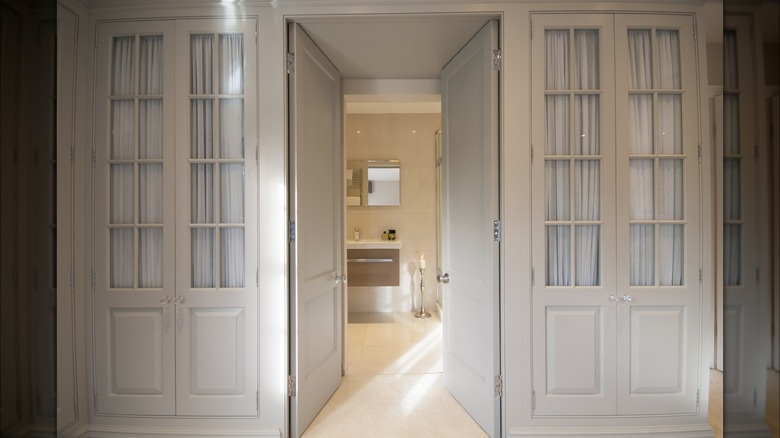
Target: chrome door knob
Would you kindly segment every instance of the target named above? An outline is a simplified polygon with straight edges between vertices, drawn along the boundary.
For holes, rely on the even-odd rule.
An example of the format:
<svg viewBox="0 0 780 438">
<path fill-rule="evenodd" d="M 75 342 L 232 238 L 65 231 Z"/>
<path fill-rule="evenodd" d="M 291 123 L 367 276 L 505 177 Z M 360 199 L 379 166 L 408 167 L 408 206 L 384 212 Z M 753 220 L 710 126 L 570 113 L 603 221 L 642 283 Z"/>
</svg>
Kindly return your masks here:
<svg viewBox="0 0 780 438">
<path fill-rule="evenodd" d="M 445 274 L 440 274 L 436 276 L 437 280 L 439 283 L 448 284 L 450 280 L 449 274 L 447 273 L 443 273 Z"/>
<path fill-rule="evenodd" d="M 610 302 L 616 302 L 620 299 L 617 296 L 613 295 L 609 295 L 608 298 Z"/>
<path fill-rule="evenodd" d="M 622 298 L 623 302 L 625 303 L 629 303 L 631 302 L 633 298 L 631 296 L 627 295 L 623 295 Z"/>
</svg>

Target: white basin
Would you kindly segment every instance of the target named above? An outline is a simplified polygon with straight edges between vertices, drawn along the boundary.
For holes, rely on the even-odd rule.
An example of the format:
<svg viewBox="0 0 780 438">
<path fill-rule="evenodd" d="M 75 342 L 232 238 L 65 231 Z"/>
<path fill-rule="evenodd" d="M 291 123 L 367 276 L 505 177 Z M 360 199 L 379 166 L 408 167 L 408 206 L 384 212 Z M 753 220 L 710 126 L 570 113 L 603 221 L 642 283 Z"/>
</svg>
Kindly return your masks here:
<svg viewBox="0 0 780 438">
<path fill-rule="evenodd" d="M 368 239 L 362 239 L 358 241 L 351 240 L 347 240 L 347 249 L 401 249 L 401 240 L 394 240 Z"/>
</svg>

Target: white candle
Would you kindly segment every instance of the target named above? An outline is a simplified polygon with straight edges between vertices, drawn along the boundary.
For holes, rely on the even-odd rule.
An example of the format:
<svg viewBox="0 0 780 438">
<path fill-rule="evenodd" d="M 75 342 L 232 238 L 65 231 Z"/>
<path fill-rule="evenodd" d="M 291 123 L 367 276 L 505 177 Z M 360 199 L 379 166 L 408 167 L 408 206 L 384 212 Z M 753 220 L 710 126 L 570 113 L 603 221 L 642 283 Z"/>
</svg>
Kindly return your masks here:
<svg viewBox="0 0 780 438">
<path fill-rule="evenodd" d="M 419 264 L 420 269 L 425 269 L 426 267 L 426 262 L 424 253 L 420 255 L 420 259 Z"/>
</svg>

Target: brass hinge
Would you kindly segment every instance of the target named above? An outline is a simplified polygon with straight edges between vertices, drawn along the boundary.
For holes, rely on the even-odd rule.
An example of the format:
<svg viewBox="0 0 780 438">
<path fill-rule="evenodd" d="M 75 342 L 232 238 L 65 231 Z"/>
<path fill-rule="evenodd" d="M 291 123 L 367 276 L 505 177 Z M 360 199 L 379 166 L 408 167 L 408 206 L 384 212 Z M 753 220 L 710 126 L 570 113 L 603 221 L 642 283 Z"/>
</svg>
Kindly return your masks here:
<svg viewBox="0 0 780 438">
<path fill-rule="evenodd" d="M 295 377 L 291 375 L 288 375 L 288 397 L 295 397 L 296 395 L 296 384 Z"/>
<path fill-rule="evenodd" d="M 503 379 L 501 374 L 495 376 L 494 383 L 495 390 L 494 392 L 496 397 L 502 397 L 503 395 Z"/>
<path fill-rule="evenodd" d="M 287 74 L 290 74 L 295 72 L 295 52 L 291 52 L 286 55 Z"/>
</svg>

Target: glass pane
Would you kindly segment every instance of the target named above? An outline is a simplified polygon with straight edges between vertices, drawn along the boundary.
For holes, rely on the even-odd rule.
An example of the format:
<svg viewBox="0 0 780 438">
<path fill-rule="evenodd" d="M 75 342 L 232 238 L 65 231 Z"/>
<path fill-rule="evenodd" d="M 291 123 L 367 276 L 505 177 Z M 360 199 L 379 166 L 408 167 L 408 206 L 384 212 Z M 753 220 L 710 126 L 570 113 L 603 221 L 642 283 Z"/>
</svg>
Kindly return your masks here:
<svg viewBox="0 0 780 438">
<path fill-rule="evenodd" d="M 577 84 L 577 88 L 583 90 L 594 90 L 600 88 L 600 68 L 599 45 L 599 34 L 598 30 L 575 30 L 574 34 L 575 44 L 575 80 Z"/>
<path fill-rule="evenodd" d="M 655 260 L 654 246 L 655 244 L 654 225 L 631 224 L 630 227 L 630 284 L 633 286 L 649 286 L 655 284 L 654 276 L 655 270 L 654 264 Z"/>
<path fill-rule="evenodd" d="M 660 285 L 665 286 L 678 286 L 683 284 L 684 232 L 684 225 L 677 224 L 673 225 L 659 225 L 659 275 Z"/>
<path fill-rule="evenodd" d="M 633 89 L 649 89 L 653 88 L 652 70 L 652 55 L 651 32 L 649 29 L 629 29 L 628 34 L 629 66 L 629 86 Z"/>
<path fill-rule="evenodd" d="M 601 177 L 600 168 L 600 162 L 596 160 L 577 160 L 575 163 L 575 220 L 598 220 L 601 218 L 600 213 L 600 199 L 601 195 L 600 188 Z"/>
<path fill-rule="evenodd" d="M 546 246 L 547 252 L 546 280 L 548 286 L 566 286 L 570 285 L 570 252 L 571 244 L 570 237 L 571 231 L 570 226 L 547 226 Z"/>
<path fill-rule="evenodd" d="M 213 94 L 213 54 L 214 36 L 211 34 L 203 35 L 191 35 L 191 45 L 190 49 L 191 53 L 191 68 L 190 72 L 191 76 L 191 94 Z"/>
<path fill-rule="evenodd" d="M 143 228 L 139 230 L 139 261 L 138 259 L 139 273 L 138 284 L 140 288 L 162 288 L 163 284 L 163 228 Z"/>
<path fill-rule="evenodd" d="M 245 279 L 244 240 L 244 228 L 225 228 L 221 230 L 221 276 L 220 287 L 244 287 Z"/>
<path fill-rule="evenodd" d="M 224 34 L 220 35 L 221 45 L 221 60 L 220 64 L 221 72 L 221 84 L 220 88 L 223 94 L 243 94 L 243 35 L 239 34 Z"/>
<path fill-rule="evenodd" d="M 111 197 L 110 208 L 110 224 L 132 224 L 134 220 L 134 166 L 131 164 L 111 164 L 110 169 Z"/>
<path fill-rule="evenodd" d="M 741 159 L 732 159 L 726 158 L 723 164 L 723 187 L 724 209 L 723 207 L 724 220 L 737 220 L 741 219 L 741 171 L 740 169 Z"/>
<path fill-rule="evenodd" d="M 140 41 L 141 43 L 140 66 L 140 95 L 161 95 L 163 92 L 163 85 L 162 81 L 163 75 L 163 40 L 162 36 L 143 36 Z"/>
<path fill-rule="evenodd" d="M 163 195 L 162 178 L 163 168 L 162 164 L 139 164 L 139 223 L 150 224 L 159 224 L 163 222 Z"/>
<path fill-rule="evenodd" d="M 563 30 L 545 30 L 546 42 L 546 90 L 564 90 L 569 88 L 569 31 L 565 29 Z"/>
<path fill-rule="evenodd" d="M 654 207 L 654 160 L 650 159 L 631 159 L 629 172 L 630 196 L 630 220 L 651 220 L 655 218 Z"/>
<path fill-rule="evenodd" d="M 117 37 L 113 39 L 112 79 L 112 85 L 111 89 L 114 96 L 128 96 L 134 94 L 134 63 L 135 59 L 134 52 L 134 37 Z"/>
<path fill-rule="evenodd" d="M 547 125 L 547 136 L 545 150 L 545 154 L 550 155 L 566 155 L 570 154 L 570 141 L 569 120 L 570 116 L 569 107 L 569 96 L 562 96 L 557 95 L 546 97 Z"/>
<path fill-rule="evenodd" d="M 191 164 L 191 222 L 196 224 L 211 223 L 215 223 L 214 214 L 214 164 Z"/>
<path fill-rule="evenodd" d="M 546 195 L 546 213 L 545 217 L 547 221 L 570 220 L 570 166 L 569 161 L 546 160 L 545 165 Z"/>
<path fill-rule="evenodd" d="M 726 224 L 724 227 L 724 285 L 741 285 L 741 225 L 737 224 Z"/>
<path fill-rule="evenodd" d="M 134 102 L 130 100 L 111 101 L 112 120 L 111 118 L 111 159 L 134 159 L 135 142 L 134 131 L 135 127 Z"/>
<path fill-rule="evenodd" d="M 680 220 L 684 219 L 683 202 L 684 195 L 683 184 L 683 159 L 660 159 L 659 164 L 658 192 L 659 198 L 659 205 L 658 218 L 662 220 Z"/>
<path fill-rule="evenodd" d="M 632 94 L 629 98 L 629 152 L 632 154 L 652 154 L 654 150 L 653 145 L 653 99 L 652 95 L 646 94 Z"/>
<path fill-rule="evenodd" d="M 162 159 L 163 155 L 162 150 L 162 146 L 163 130 L 162 126 L 163 120 L 163 110 L 162 99 L 158 100 L 142 100 L 139 104 L 139 158 L 144 159 Z"/>
<path fill-rule="evenodd" d="M 657 30 L 656 37 L 657 35 L 659 58 L 659 70 L 660 88 L 665 89 L 681 89 L 680 56 L 679 30 Z"/>
<path fill-rule="evenodd" d="M 133 288 L 133 263 L 134 241 L 133 242 L 134 230 L 131 228 L 124 228 L 120 229 L 110 229 L 110 266 L 111 271 L 110 286 L 113 288 Z"/>
<path fill-rule="evenodd" d="M 586 155 L 598 155 L 601 153 L 600 148 L 600 96 L 594 95 L 579 95 L 575 97 L 574 119 L 575 140 L 575 154 Z"/>
<path fill-rule="evenodd" d="M 723 139 L 724 154 L 729 155 L 741 154 L 740 135 L 739 100 L 739 96 L 735 94 L 724 94 L 724 109 L 723 118 L 724 124 Z"/>
<path fill-rule="evenodd" d="M 661 154 L 683 154 L 682 141 L 682 119 L 681 96 L 676 94 L 669 94 L 667 95 L 659 95 L 659 119 L 660 137 L 659 146 Z"/>
<path fill-rule="evenodd" d="M 738 89 L 739 85 L 738 68 L 737 39 L 735 30 L 724 30 L 723 42 L 724 46 L 723 59 L 724 88 L 727 90 L 733 90 Z"/>
<path fill-rule="evenodd" d="M 220 118 L 221 122 L 220 149 L 220 156 L 223 158 L 244 158 L 244 152 L 243 136 L 244 130 L 243 99 L 224 99 L 220 101 Z"/>
<path fill-rule="evenodd" d="M 221 223 L 244 223 L 244 164 L 221 164 Z"/>
<path fill-rule="evenodd" d="M 191 102 L 191 158 L 198 159 L 209 159 L 214 158 L 214 153 L 213 144 L 214 140 L 213 125 L 214 121 L 213 116 L 213 100 L 209 99 L 196 99 Z"/>
<path fill-rule="evenodd" d="M 600 225 L 579 225 L 575 227 L 575 247 L 576 285 L 581 286 L 595 286 L 600 285 Z"/>
<path fill-rule="evenodd" d="M 199 288 L 211 288 L 215 286 L 214 275 L 215 271 L 214 234 L 214 228 L 194 228 L 191 232 L 192 282 L 192 287 Z"/>
</svg>

